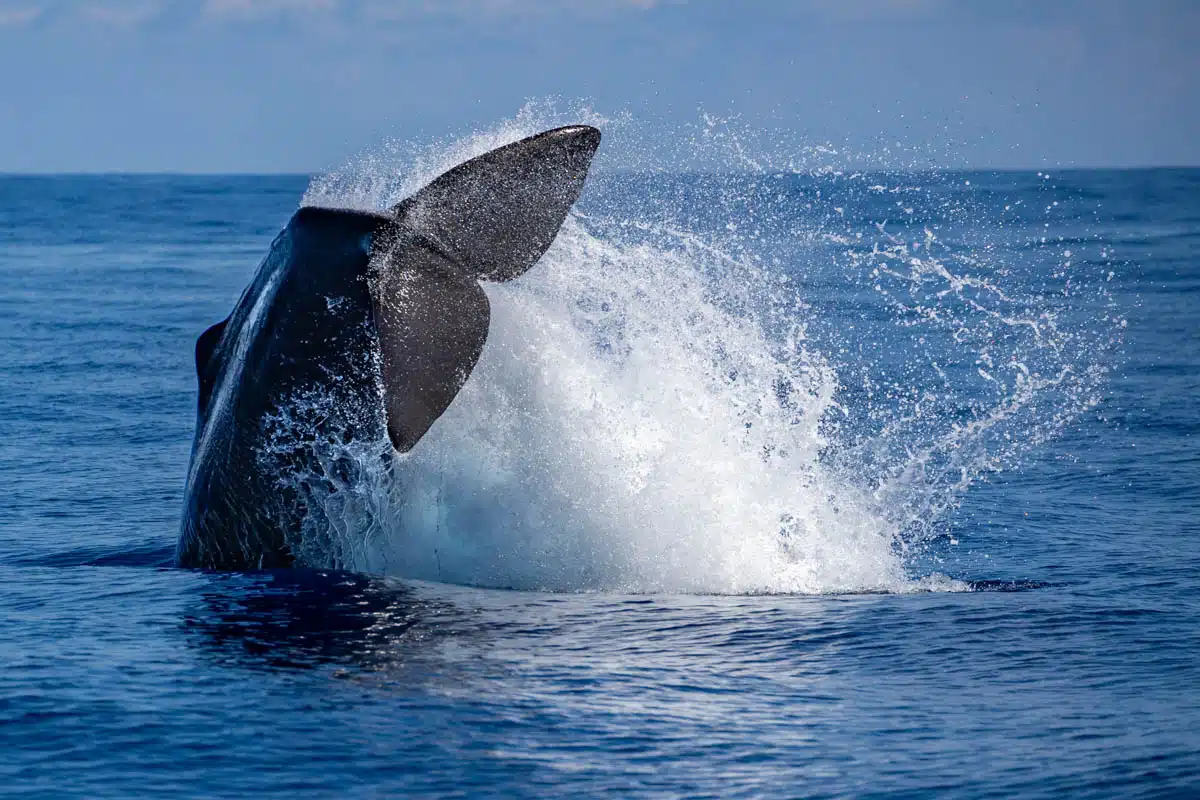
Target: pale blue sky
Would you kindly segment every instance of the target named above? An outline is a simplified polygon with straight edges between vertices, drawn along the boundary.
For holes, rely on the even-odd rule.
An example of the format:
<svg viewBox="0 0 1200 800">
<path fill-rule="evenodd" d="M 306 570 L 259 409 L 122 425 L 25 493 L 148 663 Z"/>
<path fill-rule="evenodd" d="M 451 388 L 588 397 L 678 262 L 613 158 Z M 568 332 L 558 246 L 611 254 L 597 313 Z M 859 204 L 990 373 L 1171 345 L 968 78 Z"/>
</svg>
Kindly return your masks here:
<svg viewBox="0 0 1200 800">
<path fill-rule="evenodd" d="M 470 132 L 514 115 L 527 99 L 551 96 L 588 100 L 603 115 L 633 114 L 662 148 L 703 110 L 718 115 L 741 114 L 742 126 L 781 128 L 798 142 L 829 141 L 865 152 L 896 141 L 949 167 L 1200 165 L 1200 3 L 1193 0 L 673 0 L 0 0 L 0 171 L 310 171 L 326 169 L 386 137 L 418 140 Z"/>
</svg>

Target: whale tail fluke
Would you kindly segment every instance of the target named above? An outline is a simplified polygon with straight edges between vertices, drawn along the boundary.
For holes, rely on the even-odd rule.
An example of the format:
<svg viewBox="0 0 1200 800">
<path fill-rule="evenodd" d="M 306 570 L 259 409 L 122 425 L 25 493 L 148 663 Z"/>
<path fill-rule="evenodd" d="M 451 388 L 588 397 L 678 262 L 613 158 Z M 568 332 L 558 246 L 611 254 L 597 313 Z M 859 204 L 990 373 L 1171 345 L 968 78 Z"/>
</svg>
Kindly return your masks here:
<svg viewBox="0 0 1200 800">
<path fill-rule="evenodd" d="M 477 280 L 506 281 L 522 275 L 546 252 L 580 193 L 600 140 L 600 131 L 588 126 L 571 126 L 548 131 L 489 152 L 449 170 L 393 209 L 395 226 L 383 256 L 378 258 L 372 286 L 373 315 L 379 336 L 389 436 L 396 450 L 407 453 L 449 406 L 473 370 L 484 348 L 490 319 L 489 302 Z"/>
</svg>

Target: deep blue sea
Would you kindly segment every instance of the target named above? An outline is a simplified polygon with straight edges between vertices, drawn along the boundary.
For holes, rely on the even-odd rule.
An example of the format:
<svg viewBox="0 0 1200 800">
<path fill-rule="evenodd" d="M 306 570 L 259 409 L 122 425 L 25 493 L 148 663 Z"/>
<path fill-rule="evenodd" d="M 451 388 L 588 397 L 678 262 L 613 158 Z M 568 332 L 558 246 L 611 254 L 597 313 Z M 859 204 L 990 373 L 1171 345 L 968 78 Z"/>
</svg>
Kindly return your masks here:
<svg viewBox="0 0 1200 800">
<path fill-rule="evenodd" d="M 229 312 L 281 225 L 304 202 L 381 204 L 391 184 L 366 203 L 348 179 L 238 176 L 0 177 L 0 790 L 29 797 L 750 796 L 1200 797 L 1200 170 L 1027 172 L 850 172 L 605 173 L 602 163 L 555 247 L 524 279 L 489 290 L 495 314 L 487 352 L 451 411 L 413 453 L 403 485 L 332 487 L 328 531 L 308 530 L 309 570 L 220 574 L 171 567 L 197 403 L 192 351 L 197 334 Z"/>
</svg>

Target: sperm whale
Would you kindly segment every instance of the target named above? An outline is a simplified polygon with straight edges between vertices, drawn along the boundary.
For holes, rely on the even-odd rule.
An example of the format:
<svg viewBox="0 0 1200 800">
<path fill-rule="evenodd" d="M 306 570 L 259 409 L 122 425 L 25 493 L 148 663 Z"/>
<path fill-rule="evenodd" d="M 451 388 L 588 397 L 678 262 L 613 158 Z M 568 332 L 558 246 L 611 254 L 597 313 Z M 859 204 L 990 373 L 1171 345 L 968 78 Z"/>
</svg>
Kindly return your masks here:
<svg viewBox="0 0 1200 800">
<path fill-rule="evenodd" d="M 199 388 L 196 430 L 187 478 L 184 511 L 176 557 L 179 566 L 229 570 L 288 567 L 298 562 L 289 542 L 305 512 L 304 497 L 272 473 L 279 465 L 261 456 L 273 429 L 316 408 L 327 409 L 319 423 L 346 440 L 387 437 L 397 452 L 410 452 L 449 406 L 469 378 L 487 339 L 491 309 L 479 281 L 508 281 L 528 271 L 547 250 L 579 195 L 600 142 L 600 131 L 587 125 L 554 129 L 499 148 L 454 167 L 388 211 L 379 213 L 310 207 L 299 209 L 280 233 L 229 317 L 204 331 L 196 342 L 195 357 Z M 298 447 L 293 458 L 309 457 Z"/>
</svg>

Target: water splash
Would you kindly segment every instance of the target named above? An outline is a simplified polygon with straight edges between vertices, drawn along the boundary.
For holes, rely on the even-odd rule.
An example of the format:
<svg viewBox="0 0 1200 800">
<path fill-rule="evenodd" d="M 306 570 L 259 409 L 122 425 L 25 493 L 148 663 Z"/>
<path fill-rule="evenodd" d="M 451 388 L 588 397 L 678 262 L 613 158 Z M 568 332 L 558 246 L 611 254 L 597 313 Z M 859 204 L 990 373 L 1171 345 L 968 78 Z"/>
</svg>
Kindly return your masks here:
<svg viewBox="0 0 1200 800">
<path fill-rule="evenodd" d="M 450 138 L 424 143 L 392 139 L 364 151 L 341 167 L 313 178 L 302 200 L 304 206 L 382 210 L 410 196 L 449 169 L 469 159 L 553 127 L 582 124 L 608 129 L 613 121 L 582 105 L 561 109 L 549 102 L 530 102 L 513 118 L 486 130 L 477 131 L 460 138 Z"/>
<path fill-rule="evenodd" d="M 883 185 L 881 175 L 841 171 L 833 148 L 754 152 L 725 124 L 707 117 L 690 141 L 692 163 L 723 163 L 731 172 L 698 176 L 688 185 L 697 194 L 662 198 L 635 180 L 601 170 L 543 261 L 517 282 L 486 285 L 494 316 L 484 356 L 460 395 L 412 453 L 396 457 L 382 438 L 348 441 L 293 418 L 278 426 L 281 452 L 310 440 L 320 452 L 283 478 L 299 488 L 309 514 L 294 547 L 308 563 L 448 582 L 533 589 L 717 592 L 961 591 L 967 585 L 935 575 L 913 581 L 905 564 L 978 477 L 1007 467 L 1095 403 L 1104 378 L 1102 335 L 1069 317 L 1078 294 L 1016 294 L 1033 262 L 1007 259 L 965 235 L 962 217 L 981 212 L 957 199 L 946 222 L 926 220 L 912 237 L 915 205 L 932 215 L 938 207 L 905 172 Z M 312 183 L 305 203 L 371 208 L 389 206 L 457 162 L 553 125 L 580 120 L 535 105 L 491 131 L 428 149 L 391 146 Z M 877 218 L 880 196 L 899 199 L 900 224 Z M 622 150 L 620 137 L 606 136 L 606 150 Z M 624 148 L 646 158 L 638 140 Z"/>
</svg>

